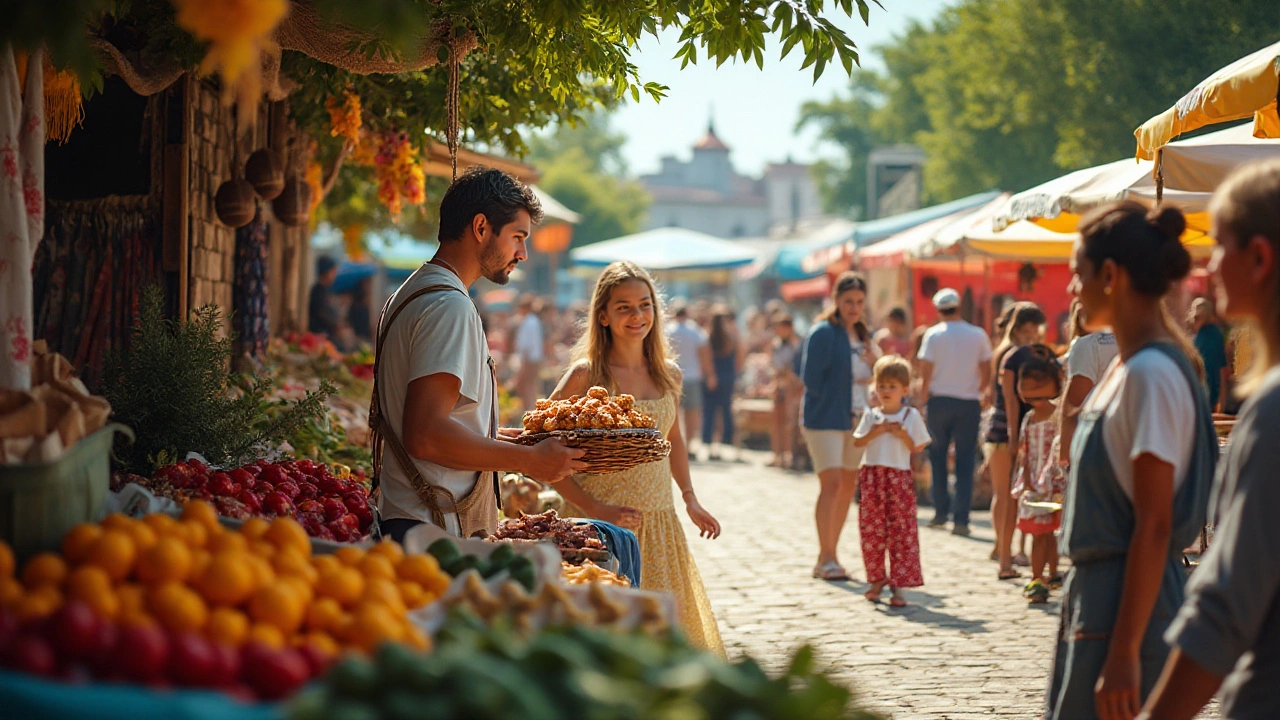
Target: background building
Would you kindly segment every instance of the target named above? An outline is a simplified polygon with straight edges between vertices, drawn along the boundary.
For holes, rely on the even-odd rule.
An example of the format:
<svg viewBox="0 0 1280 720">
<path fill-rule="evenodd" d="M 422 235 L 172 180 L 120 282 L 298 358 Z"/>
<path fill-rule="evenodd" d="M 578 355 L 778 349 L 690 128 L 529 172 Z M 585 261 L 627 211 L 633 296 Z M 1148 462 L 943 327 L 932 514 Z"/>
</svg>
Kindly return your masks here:
<svg viewBox="0 0 1280 720">
<path fill-rule="evenodd" d="M 733 167 L 729 157 L 730 149 L 715 133 L 713 124 L 709 124 L 706 134 L 693 146 L 692 160 L 684 161 L 672 156 L 662 157 L 660 173 L 640 177 L 641 182 L 653 198 L 644 228 L 681 227 L 724 238 L 763 237 L 776 225 L 791 225 L 821 215 L 820 197 L 807 165 L 789 161 L 768 165 L 761 179 L 740 175 Z"/>
</svg>

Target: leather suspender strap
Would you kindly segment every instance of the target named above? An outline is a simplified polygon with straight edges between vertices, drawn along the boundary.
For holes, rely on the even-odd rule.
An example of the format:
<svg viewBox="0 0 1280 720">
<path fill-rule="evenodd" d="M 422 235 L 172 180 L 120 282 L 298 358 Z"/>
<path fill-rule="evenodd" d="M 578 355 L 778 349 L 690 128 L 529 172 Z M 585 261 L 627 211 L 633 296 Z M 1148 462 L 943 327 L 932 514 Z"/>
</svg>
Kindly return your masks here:
<svg viewBox="0 0 1280 720">
<path fill-rule="evenodd" d="M 419 499 L 429 508 L 433 525 L 445 528 L 445 514 L 457 512 L 455 497 L 447 489 L 430 484 L 422 476 L 413 460 L 383 414 L 381 393 L 379 384 L 380 366 L 385 340 L 394 321 L 410 302 L 427 293 L 443 290 L 463 292 L 451 284 L 434 284 L 416 290 L 387 316 L 393 298 L 389 298 L 380 315 L 378 335 L 375 346 L 374 381 L 369 416 L 369 424 L 371 431 L 373 470 L 372 488 L 378 490 L 380 483 L 384 443 L 391 451 L 400 467 L 406 474 Z"/>
</svg>

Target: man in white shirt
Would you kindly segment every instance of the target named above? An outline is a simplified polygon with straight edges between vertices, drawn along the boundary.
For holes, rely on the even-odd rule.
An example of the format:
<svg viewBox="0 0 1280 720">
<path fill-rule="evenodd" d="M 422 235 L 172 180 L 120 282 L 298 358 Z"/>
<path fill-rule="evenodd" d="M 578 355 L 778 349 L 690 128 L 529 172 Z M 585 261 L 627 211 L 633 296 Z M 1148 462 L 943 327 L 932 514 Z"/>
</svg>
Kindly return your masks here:
<svg viewBox="0 0 1280 720">
<path fill-rule="evenodd" d="M 992 380 L 992 349 L 987 332 L 959 318 L 960 296 L 954 289 L 946 288 L 935 293 L 933 301 L 941 320 L 925 333 L 919 356 L 920 372 L 920 396 L 927 400 L 928 429 L 933 440 L 929 450 L 932 472 L 932 492 L 936 515 L 928 526 L 942 528 L 951 516 L 954 534 L 968 537 L 982 400 Z M 948 483 L 948 453 L 953 441 L 955 445 L 956 489 L 953 508 Z"/>
<path fill-rule="evenodd" d="M 695 457 L 692 447 L 693 438 L 699 437 L 702 413 L 704 380 L 707 388 L 713 390 L 718 385 L 712 361 L 708 335 L 690 317 L 687 305 L 678 299 L 673 305 L 674 321 L 669 324 L 669 341 L 683 376 L 681 407 L 684 423 L 683 432 L 690 447 L 689 454 L 691 459 Z"/>
<path fill-rule="evenodd" d="M 388 301 L 379 323 L 379 345 L 375 369 L 375 395 L 369 423 L 382 438 L 374 446 L 375 471 L 380 491 L 378 499 L 383 534 L 399 541 L 412 526 L 431 521 L 456 536 L 488 535 L 496 528 L 499 497 L 496 480 L 498 471 L 517 471 L 543 482 L 554 483 L 581 469 L 581 450 L 570 449 L 554 438 L 530 447 L 496 439 L 520 433 L 516 430 L 498 430 L 496 377 L 478 311 L 468 295 L 468 287 L 481 277 L 504 285 L 517 264 L 527 258 L 526 244 L 533 223 L 541 217 L 540 205 L 530 189 L 506 173 L 489 168 L 472 168 L 457 178 L 446 193 L 440 207 L 439 248 L 434 258 L 414 272 Z"/>
<path fill-rule="evenodd" d="M 545 349 L 545 338 L 540 316 L 543 309 L 541 301 L 534 296 L 527 294 L 521 297 L 517 305 L 519 320 L 515 336 L 514 350 L 519 360 L 518 374 L 516 384 L 517 393 L 525 410 L 533 410 L 539 393 L 539 382 Z"/>
</svg>

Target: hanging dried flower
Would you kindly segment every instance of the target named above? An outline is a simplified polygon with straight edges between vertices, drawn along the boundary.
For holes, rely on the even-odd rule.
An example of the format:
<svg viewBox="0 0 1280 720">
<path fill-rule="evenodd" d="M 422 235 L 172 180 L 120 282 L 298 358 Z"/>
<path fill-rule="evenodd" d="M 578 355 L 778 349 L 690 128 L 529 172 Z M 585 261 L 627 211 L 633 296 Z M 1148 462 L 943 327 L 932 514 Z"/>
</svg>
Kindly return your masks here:
<svg viewBox="0 0 1280 720">
<path fill-rule="evenodd" d="M 313 214 L 315 210 L 323 199 L 323 171 L 319 162 L 313 160 L 307 163 L 305 171 L 304 180 L 311 188 L 309 208 L 309 212 Z"/>
<path fill-rule="evenodd" d="M 237 99 L 246 110 L 255 107 L 261 95 L 261 68 L 263 51 L 274 46 L 271 34 L 288 12 L 289 0 L 172 0 L 177 12 L 175 18 L 176 24 L 189 32 L 199 40 L 210 43 L 207 53 L 199 68 L 200 73 L 206 75 L 217 71 L 222 79 L 224 104 Z M 252 117 L 252 112 L 241 112 L 242 117 Z"/>
<path fill-rule="evenodd" d="M 425 200 L 425 177 L 418 155 L 418 148 L 411 144 L 406 133 L 385 133 L 374 160 L 379 199 L 388 209 L 393 221 L 398 221 L 404 204 L 421 205 Z"/>
<path fill-rule="evenodd" d="M 47 141 L 56 141 L 63 145 L 69 138 L 72 131 L 84 121 L 83 96 L 79 80 L 75 72 L 70 70 L 58 71 L 54 66 L 48 53 L 43 53 L 43 80 L 45 133 Z M 21 84 L 25 81 L 28 56 L 24 51 L 15 51 L 15 63 Z"/>
<path fill-rule="evenodd" d="M 330 135 L 334 137 L 344 137 L 348 143 L 356 143 L 360 140 L 362 123 L 361 112 L 361 102 L 359 96 L 350 90 L 345 90 L 344 99 L 340 102 L 336 96 L 329 97 L 326 101 L 326 108 L 330 114 L 331 126 Z"/>
<path fill-rule="evenodd" d="M 350 156 L 350 161 L 357 166 L 369 167 L 374 165 L 378 151 L 380 140 L 379 136 L 372 132 L 367 128 L 362 128 L 358 133 L 358 137 Z"/>
</svg>

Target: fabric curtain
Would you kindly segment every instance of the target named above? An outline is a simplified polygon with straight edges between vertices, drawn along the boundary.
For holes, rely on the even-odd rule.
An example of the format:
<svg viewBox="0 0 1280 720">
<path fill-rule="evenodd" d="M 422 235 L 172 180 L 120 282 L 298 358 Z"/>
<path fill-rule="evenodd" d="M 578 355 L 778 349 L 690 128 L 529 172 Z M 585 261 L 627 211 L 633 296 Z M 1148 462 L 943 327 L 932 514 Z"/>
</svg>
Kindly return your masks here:
<svg viewBox="0 0 1280 720">
<path fill-rule="evenodd" d="M 12 46 L 6 44 L 0 52 L 0 387 L 29 390 L 31 386 L 30 358 L 33 322 L 32 257 L 43 233 L 44 219 L 44 144 L 43 51 L 32 53 L 25 63 L 25 83 L 20 78 L 17 57 Z"/>
<path fill-rule="evenodd" d="M 98 388 L 105 358 L 109 352 L 123 350 L 135 324 L 142 289 L 163 282 L 158 223 L 160 208 L 151 196 L 111 196 L 95 200 L 49 201 L 45 239 L 38 248 L 33 268 L 36 336 L 47 340 L 51 351 L 60 352 L 72 362 L 90 388 Z"/>
<path fill-rule="evenodd" d="M 268 226 L 259 207 L 252 222 L 236 231 L 236 248 L 234 271 L 234 323 L 237 340 L 237 358 L 246 355 L 258 360 L 264 359 L 270 337 L 268 311 L 268 260 L 269 256 L 268 237 Z"/>
</svg>

